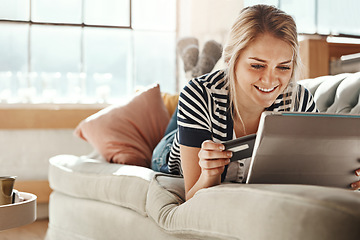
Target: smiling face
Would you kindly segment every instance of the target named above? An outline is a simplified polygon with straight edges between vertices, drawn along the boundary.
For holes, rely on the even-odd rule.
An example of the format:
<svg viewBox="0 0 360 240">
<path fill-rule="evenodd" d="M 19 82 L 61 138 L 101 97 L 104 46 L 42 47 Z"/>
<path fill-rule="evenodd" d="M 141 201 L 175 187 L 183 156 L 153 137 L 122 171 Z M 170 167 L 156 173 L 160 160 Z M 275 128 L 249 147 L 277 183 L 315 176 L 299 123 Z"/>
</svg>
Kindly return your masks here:
<svg viewBox="0 0 360 240">
<path fill-rule="evenodd" d="M 242 108 L 262 111 L 267 107 L 271 106 L 279 95 L 282 93 L 287 86 L 291 78 L 293 70 L 293 51 L 290 45 L 284 41 L 269 34 L 260 35 L 260 36 L 246 48 L 241 53 L 235 66 L 236 80 L 236 93 L 238 97 L 239 103 Z"/>
</svg>

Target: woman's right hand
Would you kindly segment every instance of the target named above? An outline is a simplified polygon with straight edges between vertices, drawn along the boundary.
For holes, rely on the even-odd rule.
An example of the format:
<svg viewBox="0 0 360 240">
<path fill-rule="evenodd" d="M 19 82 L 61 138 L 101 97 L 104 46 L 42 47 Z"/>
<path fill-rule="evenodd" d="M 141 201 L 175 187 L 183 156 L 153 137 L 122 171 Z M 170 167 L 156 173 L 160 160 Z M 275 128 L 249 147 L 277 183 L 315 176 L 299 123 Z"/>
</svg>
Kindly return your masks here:
<svg viewBox="0 0 360 240">
<path fill-rule="evenodd" d="M 199 190 L 221 184 L 221 174 L 223 173 L 225 166 L 230 163 L 230 159 L 232 155 L 232 152 L 224 151 L 225 148 L 223 144 L 214 142 L 210 140 L 205 140 L 202 144 L 201 148 L 190 147 L 186 146 L 180 145 L 180 150 L 181 164 L 184 178 L 186 199 L 190 199 Z"/>
<path fill-rule="evenodd" d="M 199 165 L 201 169 L 201 174 L 205 175 L 205 176 L 210 178 L 220 176 L 223 172 L 225 168 L 226 165 L 230 163 L 230 159 L 232 155 L 232 152 L 228 151 L 223 151 L 225 150 L 225 146 L 224 145 L 220 143 L 216 143 L 210 140 L 205 140 L 202 144 L 201 148 L 198 154 L 199 160 Z"/>
</svg>

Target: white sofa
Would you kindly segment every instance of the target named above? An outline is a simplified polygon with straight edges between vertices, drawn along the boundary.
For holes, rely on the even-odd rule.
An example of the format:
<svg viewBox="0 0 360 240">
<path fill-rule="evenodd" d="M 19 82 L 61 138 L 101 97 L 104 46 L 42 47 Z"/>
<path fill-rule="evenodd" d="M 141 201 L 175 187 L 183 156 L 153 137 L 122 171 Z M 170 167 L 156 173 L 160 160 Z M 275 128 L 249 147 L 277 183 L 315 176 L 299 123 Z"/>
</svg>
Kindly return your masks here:
<svg viewBox="0 0 360 240">
<path fill-rule="evenodd" d="M 269 239 L 316 240 L 323 239 L 330 240 L 334 239 L 351 240 L 360 239 L 360 193 L 348 190 L 326 187 L 303 185 L 270 185 L 224 184 L 199 191 L 191 200 L 184 202 L 184 192 L 183 179 L 175 176 L 161 174 L 142 167 L 108 163 L 100 157 L 65 155 L 59 155 L 50 158 L 49 177 L 50 185 L 54 191 L 51 195 L 49 213 L 49 225 L 47 239 L 51 240 L 66 239 L 217 239 L 237 239 L 246 240 Z M 301 81 L 313 94 L 319 109 L 324 112 L 360 114 L 360 73 L 323 77 L 315 79 Z"/>
</svg>

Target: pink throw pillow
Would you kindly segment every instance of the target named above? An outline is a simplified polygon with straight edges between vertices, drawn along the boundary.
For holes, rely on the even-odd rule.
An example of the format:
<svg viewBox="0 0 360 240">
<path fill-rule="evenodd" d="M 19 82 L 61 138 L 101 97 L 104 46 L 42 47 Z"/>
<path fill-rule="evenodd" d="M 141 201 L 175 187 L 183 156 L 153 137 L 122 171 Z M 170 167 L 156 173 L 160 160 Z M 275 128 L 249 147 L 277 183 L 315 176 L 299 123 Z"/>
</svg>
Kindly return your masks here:
<svg viewBox="0 0 360 240">
<path fill-rule="evenodd" d="M 87 141 L 106 158 L 109 162 L 141 166 L 151 168 L 151 163 L 152 151 L 162 138 L 168 124 L 170 117 L 162 99 L 159 84 L 137 93 L 129 102 L 124 105 L 116 105 L 110 106 L 98 112 L 84 120 L 75 129 L 74 134 Z"/>
</svg>

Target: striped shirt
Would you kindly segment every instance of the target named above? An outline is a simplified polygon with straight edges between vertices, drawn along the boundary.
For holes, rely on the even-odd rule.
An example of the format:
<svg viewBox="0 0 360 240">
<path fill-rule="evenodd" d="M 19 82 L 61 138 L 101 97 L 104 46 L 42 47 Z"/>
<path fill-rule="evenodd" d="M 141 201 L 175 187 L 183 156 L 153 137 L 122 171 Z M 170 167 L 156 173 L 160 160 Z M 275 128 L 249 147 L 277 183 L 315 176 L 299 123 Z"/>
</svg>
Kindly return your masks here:
<svg viewBox="0 0 360 240">
<path fill-rule="evenodd" d="M 180 149 L 179 144 L 186 146 L 200 148 L 203 141 L 208 140 L 212 140 L 215 142 L 222 142 L 235 138 L 234 133 L 233 121 L 229 109 L 229 92 L 227 83 L 225 80 L 225 70 L 219 70 L 214 72 L 189 81 L 180 94 L 179 100 L 177 121 L 178 125 L 178 131 L 174 139 L 171 149 L 168 163 L 169 171 L 173 174 L 182 175 L 180 156 Z M 317 111 L 315 105 L 313 98 L 310 92 L 299 84 L 298 87 L 297 100 L 293 110 L 291 109 L 292 93 L 289 88 L 284 91 L 266 111 L 290 111 L 313 112 Z M 240 176 L 245 171 L 238 171 Z M 245 165 L 240 163 L 239 166 Z"/>
</svg>

